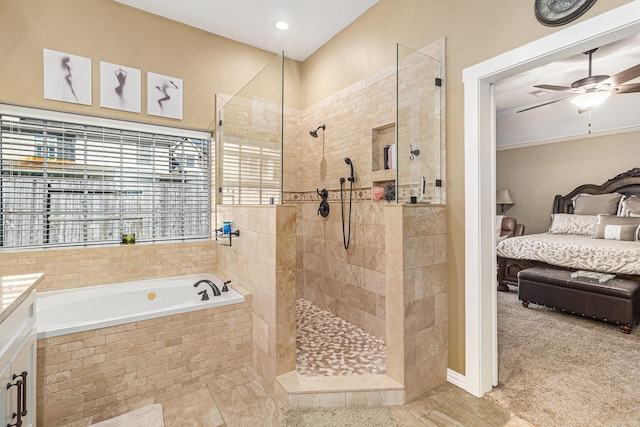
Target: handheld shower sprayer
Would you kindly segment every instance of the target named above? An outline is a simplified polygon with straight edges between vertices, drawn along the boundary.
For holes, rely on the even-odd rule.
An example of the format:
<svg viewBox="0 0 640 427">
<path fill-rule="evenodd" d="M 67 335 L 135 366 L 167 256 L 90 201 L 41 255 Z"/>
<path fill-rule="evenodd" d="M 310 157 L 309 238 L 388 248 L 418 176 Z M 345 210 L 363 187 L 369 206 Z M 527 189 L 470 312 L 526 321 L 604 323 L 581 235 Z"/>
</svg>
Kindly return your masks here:
<svg viewBox="0 0 640 427">
<path fill-rule="evenodd" d="M 320 129 L 324 131 L 326 129 L 326 125 L 325 124 L 318 126 L 316 129 L 309 132 L 312 137 L 317 138 L 318 138 L 318 130 L 320 130 Z"/>
<path fill-rule="evenodd" d="M 350 244 L 351 218 L 352 209 L 353 187 L 353 183 L 355 182 L 354 167 L 353 163 L 349 157 L 345 157 L 344 160 L 346 164 L 350 166 L 350 176 L 346 179 L 343 177 L 340 178 L 340 200 L 341 204 L 342 224 L 343 244 L 345 249 L 348 249 Z M 348 180 L 350 184 L 349 189 L 349 201 L 348 224 L 347 229 L 345 229 L 345 218 L 344 207 L 345 201 L 343 198 L 343 184 Z"/>
<path fill-rule="evenodd" d="M 346 164 L 350 166 L 350 177 L 346 179 L 348 180 L 348 181 L 353 183 L 355 180 L 354 171 L 354 167 L 352 162 L 350 158 L 348 157 L 347 156 L 344 160 Z"/>
</svg>

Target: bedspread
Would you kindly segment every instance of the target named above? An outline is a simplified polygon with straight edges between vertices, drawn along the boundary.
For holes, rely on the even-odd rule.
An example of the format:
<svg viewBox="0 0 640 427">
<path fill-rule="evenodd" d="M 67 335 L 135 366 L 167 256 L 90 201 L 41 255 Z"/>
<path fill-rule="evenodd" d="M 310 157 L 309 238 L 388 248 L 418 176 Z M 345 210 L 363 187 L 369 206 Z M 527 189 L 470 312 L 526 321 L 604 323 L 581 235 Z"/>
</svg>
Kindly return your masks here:
<svg viewBox="0 0 640 427">
<path fill-rule="evenodd" d="M 640 274 L 640 242 L 597 239 L 584 235 L 566 235 L 546 233 L 542 233 L 509 238 L 499 243 L 496 250 L 498 256 L 506 258 L 541 261 L 548 264 L 580 270 L 586 270 L 617 274 L 623 274 L 636 275 Z"/>
</svg>

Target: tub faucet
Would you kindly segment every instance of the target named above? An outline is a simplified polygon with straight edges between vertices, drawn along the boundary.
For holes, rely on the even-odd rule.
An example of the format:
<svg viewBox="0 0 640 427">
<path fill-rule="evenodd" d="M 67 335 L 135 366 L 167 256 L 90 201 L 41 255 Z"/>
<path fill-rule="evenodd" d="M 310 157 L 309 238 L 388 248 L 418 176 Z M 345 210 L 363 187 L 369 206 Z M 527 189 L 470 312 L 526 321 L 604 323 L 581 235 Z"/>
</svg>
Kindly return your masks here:
<svg viewBox="0 0 640 427">
<path fill-rule="evenodd" d="M 205 279 L 196 282 L 193 286 L 198 288 L 199 284 L 204 283 L 208 284 L 211 288 L 214 296 L 220 296 L 221 294 L 220 290 L 218 288 L 212 281 Z M 207 293 L 206 289 L 198 293 L 198 295 L 202 295 L 201 301 L 202 299 L 202 301 L 210 299 Z"/>
</svg>

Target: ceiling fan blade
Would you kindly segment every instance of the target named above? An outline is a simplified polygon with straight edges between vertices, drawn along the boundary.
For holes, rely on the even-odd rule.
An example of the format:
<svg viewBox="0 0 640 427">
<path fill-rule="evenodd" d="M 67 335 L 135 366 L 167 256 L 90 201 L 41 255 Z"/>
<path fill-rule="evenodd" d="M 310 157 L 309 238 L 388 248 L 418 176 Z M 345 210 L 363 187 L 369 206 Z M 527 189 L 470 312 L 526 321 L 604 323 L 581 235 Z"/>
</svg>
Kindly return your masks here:
<svg viewBox="0 0 640 427">
<path fill-rule="evenodd" d="M 565 97 L 565 98 L 561 98 L 551 101 L 541 104 L 540 104 L 530 107 L 517 111 L 515 112 L 518 113 L 519 113 L 531 110 L 537 108 L 555 103 L 569 98 Z"/>
<path fill-rule="evenodd" d="M 572 92 L 574 88 L 565 86 L 547 85 L 543 85 L 534 85 L 534 87 L 544 89 L 558 91 L 563 91 Z"/>
<path fill-rule="evenodd" d="M 609 81 L 610 80 L 613 86 L 617 86 L 618 85 L 626 82 L 640 76 L 640 64 L 638 64 L 625 70 L 610 77 Z"/>
<path fill-rule="evenodd" d="M 616 90 L 613 94 L 629 93 L 640 92 L 640 83 L 631 83 L 633 84 L 628 84 L 616 86 Z"/>
</svg>

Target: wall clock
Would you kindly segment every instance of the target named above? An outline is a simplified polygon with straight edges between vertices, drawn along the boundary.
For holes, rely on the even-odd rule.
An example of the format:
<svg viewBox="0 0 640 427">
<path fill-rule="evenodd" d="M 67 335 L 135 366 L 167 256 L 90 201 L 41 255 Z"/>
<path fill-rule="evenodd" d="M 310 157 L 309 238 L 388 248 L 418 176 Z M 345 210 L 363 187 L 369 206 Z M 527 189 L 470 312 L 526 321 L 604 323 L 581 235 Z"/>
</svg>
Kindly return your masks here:
<svg viewBox="0 0 640 427">
<path fill-rule="evenodd" d="M 597 0 L 535 0 L 535 14 L 538 21 L 547 26 L 558 26 L 566 24 L 576 19 L 585 13 Z"/>
</svg>

